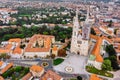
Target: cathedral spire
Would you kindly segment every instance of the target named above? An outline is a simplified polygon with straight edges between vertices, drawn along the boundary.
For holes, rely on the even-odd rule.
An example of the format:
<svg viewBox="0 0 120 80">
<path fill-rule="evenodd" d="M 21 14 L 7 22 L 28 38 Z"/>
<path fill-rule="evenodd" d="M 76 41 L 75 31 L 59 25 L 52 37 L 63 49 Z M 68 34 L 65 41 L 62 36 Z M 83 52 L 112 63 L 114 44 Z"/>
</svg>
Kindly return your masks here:
<svg viewBox="0 0 120 80">
<path fill-rule="evenodd" d="M 74 17 L 73 26 L 74 24 L 74 29 L 77 29 L 78 30 L 80 26 L 79 26 L 78 13 L 79 11 L 77 7 L 76 10 L 76 16 Z"/>
<path fill-rule="evenodd" d="M 76 7 L 76 16 L 74 17 L 73 24 L 72 38 L 71 43 L 71 48 L 70 49 L 71 53 L 75 53 L 80 55 L 87 56 L 88 55 L 89 43 L 89 28 L 90 28 L 88 24 L 89 23 L 85 23 L 85 26 L 81 27 L 83 28 L 80 28 L 79 19 L 78 17 L 79 11 L 78 7 Z M 87 18 L 89 18 L 89 15 L 88 16 Z M 88 21 L 88 19 L 85 20 Z M 89 12 L 87 13 L 89 14 Z"/>
<path fill-rule="evenodd" d="M 78 8 L 76 8 L 76 17 L 78 20 Z"/>
<path fill-rule="evenodd" d="M 88 5 L 87 9 L 87 13 L 85 22 L 88 23 L 89 21 L 89 17 L 90 11 L 90 7 Z"/>
</svg>

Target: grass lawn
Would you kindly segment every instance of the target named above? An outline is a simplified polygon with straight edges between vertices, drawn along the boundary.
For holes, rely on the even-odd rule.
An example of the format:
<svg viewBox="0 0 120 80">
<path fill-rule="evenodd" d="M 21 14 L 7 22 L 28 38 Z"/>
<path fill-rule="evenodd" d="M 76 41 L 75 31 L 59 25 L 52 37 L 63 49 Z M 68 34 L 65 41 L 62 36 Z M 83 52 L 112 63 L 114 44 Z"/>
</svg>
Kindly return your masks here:
<svg viewBox="0 0 120 80">
<path fill-rule="evenodd" d="M 96 69 L 95 67 L 91 66 L 86 66 L 86 70 L 91 73 L 98 74 L 99 75 L 108 77 L 113 78 L 113 74 L 106 71 Z"/>
<path fill-rule="evenodd" d="M 59 58 L 53 60 L 53 65 L 55 65 L 55 66 L 62 63 L 64 60 L 65 59 Z"/>
<path fill-rule="evenodd" d="M 15 67 L 14 67 L 8 70 L 8 71 L 1 75 L 3 78 L 13 80 L 19 80 L 25 75 L 29 72 L 29 68 L 21 67 L 22 66 L 17 66 Z"/>
</svg>

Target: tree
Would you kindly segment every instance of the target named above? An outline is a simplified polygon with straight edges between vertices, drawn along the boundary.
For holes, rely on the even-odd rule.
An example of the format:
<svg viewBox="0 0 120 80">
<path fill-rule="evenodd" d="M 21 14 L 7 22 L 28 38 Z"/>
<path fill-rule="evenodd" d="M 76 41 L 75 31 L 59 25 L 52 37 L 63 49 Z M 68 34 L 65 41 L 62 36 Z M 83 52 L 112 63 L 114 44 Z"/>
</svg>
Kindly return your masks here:
<svg viewBox="0 0 120 80">
<path fill-rule="evenodd" d="M 82 80 L 82 77 L 81 76 L 77 76 L 77 80 Z"/>
<path fill-rule="evenodd" d="M 106 49 L 106 52 L 110 55 L 108 56 L 116 55 L 116 52 L 114 48 L 113 49 L 113 45 L 107 45 L 105 51 Z"/>
<path fill-rule="evenodd" d="M 117 62 L 117 59 L 115 55 L 111 56 L 110 56 L 107 58 L 104 59 L 109 59 L 111 61 L 111 65 L 114 70 L 119 70 L 120 68 Z"/>
<path fill-rule="evenodd" d="M 25 44 L 21 44 L 20 47 L 20 48 L 24 49 L 25 48 Z"/>
<path fill-rule="evenodd" d="M 37 54 L 36 56 L 35 54 L 34 58 L 38 58 Z"/>
<path fill-rule="evenodd" d="M 45 31 L 43 33 L 44 35 L 48 35 L 49 33 Z"/>
<path fill-rule="evenodd" d="M 111 37 L 113 36 L 108 36 L 109 39 L 113 38 Z"/>
<path fill-rule="evenodd" d="M 114 29 L 114 34 L 116 35 L 118 29 Z"/>
<path fill-rule="evenodd" d="M 11 57 L 5 53 L 2 53 L 0 56 L 0 60 L 1 58 L 5 59 L 9 59 Z"/>
<path fill-rule="evenodd" d="M 22 69 L 22 67 L 21 66 L 17 66 L 15 69 L 16 72 L 20 72 Z"/>
<path fill-rule="evenodd" d="M 58 52 L 58 56 L 63 57 L 64 57 L 68 54 L 66 54 L 66 50 L 64 49 L 60 49 Z"/>
<path fill-rule="evenodd" d="M 96 33 L 94 29 L 92 27 L 91 29 L 91 34 L 96 35 Z"/>
<path fill-rule="evenodd" d="M 3 25 L 3 21 L 0 20 L 0 26 L 2 26 Z"/>
<path fill-rule="evenodd" d="M 51 57 L 53 60 L 55 58 L 55 54 L 52 54 Z"/>
<path fill-rule="evenodd" d="M 108 59 L 104 60 L 104 61 L 102 65 L 102 70 L 111 71 L 112 69 L 111 65 L 111 61 Z"/>
<path fill-rule="evenodd" d="M 113 24 L 112 20 L 110 20 L 108 26 L 108 27 L 112 27 L 112 22 Z"/>
</svg>

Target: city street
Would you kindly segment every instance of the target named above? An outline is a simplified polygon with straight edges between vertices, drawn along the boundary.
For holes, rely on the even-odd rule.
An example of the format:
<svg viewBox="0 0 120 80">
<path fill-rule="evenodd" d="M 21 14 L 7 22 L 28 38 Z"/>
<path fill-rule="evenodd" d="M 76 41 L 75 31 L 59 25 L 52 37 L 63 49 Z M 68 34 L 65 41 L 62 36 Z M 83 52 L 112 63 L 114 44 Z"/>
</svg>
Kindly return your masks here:
<svg viewBox="0 0 120 80">
<path fill-rule="evenodd" d="M 24 66 L 29 67 L 33 65 L 42 65 L 42 63 L 47 62 L 48 64 L 49 65 L 45 67 L 44 66 L 45 70 L 52 69 L 52 60 L 50 59 L 40 59 L 28 60 L 29 59 L 24 60 L 20 59 L 22 60 L 16 59 L 10 59 L 5 62 L 13 62 L 15 66 Z"/>
</svg>

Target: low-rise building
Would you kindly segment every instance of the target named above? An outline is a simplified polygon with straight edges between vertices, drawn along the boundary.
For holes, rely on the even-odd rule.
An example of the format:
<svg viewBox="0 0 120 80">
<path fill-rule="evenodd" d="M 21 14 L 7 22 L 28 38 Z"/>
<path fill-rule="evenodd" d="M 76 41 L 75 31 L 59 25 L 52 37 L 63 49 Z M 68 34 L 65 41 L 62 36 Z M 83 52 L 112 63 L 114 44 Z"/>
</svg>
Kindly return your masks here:
<svg viewBox="0 0 120 80">
<path fill-rule="evenodd" d="M 1 61 L 0 62 L 0 74 L 3 74 L 4 73 L 13 66 L 13 63 L 8 63 Z"/>
<path fill-rule="evenodd" d="M 58 54 L 58 47 L 57 46 L 53 46 L 52 51 L 52 55 L 53 53 L 56 57 Z"/>
<path fill-rule="evenodd" d="M 15 38 L 11 39 L 7 42 L 10 44 L 12 44 L 12 49 L 11 47 L 12 52 L 8 54 L 13 58 L 22 58 L 23 52 L 23 51 L 20 47 L 22 40 L 23 39 L 18 38 Z"/>
<path fill-rule="evenodd" d="M 50 70 L 49 70 L 44 74 L 46 75 L 44 75 L 39 79 L 42 80 L 63 80 L 63 78 L 61 76 L 54 72 Z"/>
<path fill-rule="evenodd" d="M 102 38 L 99 38 L 94 47 L 88 61 L 88 65 L 91 65 L 97 68 L 97 69 L 101 69 L 101 66 L 103 62 L 103 58 L 100 53 L 100 48 L 102 47 L 100 47 L 102 43 Z"/>
<path fill-rule="evenodd" d="M 26 74 L 21 80 L 31 80 L 33 77 L 31 72 L 30 72 Z"/>
<path fill-rule="evenodd" d="M 106 46 L 112 44 L 113 41 L 110 39 L 104 36 L 99 37 L 101 36 L 90 35 L 91 40 L 94 45 L 93 46 L 92 44 L 93 48 L 91 52 L 91 56 L 90 54 L 87 64 L 93 66 L 98 69 L 102 69 L 101 68 L 104 58 L 109 56 L 107 52 L 105 50 Z"/>
<path fill-rule="evenodd" d="M 56 42 L 55 41 L 55 37 L 53 36 L 46 35 L 34 34 L 36 35 L 32 36 L 24 51 L 24 56 L 28 58 L 40 57 L 44 57 L 49 56 L 51 52 L 51 49 L 52 43 Z"/>
<path fill-rule="evenodd" d="M 40 66 L 36 65 L 32 65 L 34 66 L 30 67 L 30 72 L 32 73 L 33 77 L 41 77 L 44 73 L 44 68 Z"/>
</svg>

